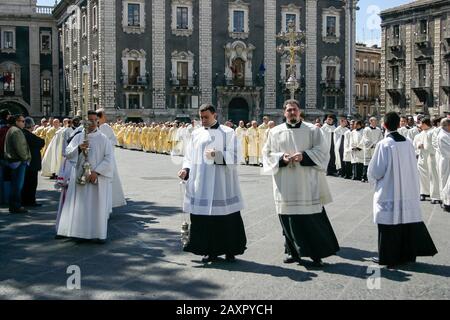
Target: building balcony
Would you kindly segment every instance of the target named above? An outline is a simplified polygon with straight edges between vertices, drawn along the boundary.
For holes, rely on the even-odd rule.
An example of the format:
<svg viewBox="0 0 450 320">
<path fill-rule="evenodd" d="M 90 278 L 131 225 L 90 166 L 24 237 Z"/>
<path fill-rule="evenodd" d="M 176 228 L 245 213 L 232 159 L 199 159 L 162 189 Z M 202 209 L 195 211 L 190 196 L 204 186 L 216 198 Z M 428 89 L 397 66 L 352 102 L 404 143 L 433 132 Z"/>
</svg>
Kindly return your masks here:
<svg viewBox="0 0 450 320">
<path fill-rule="evenodd" d="M 395 37 L 393 38 L 388 40 L 388 46 L 391 50 L 392 51 L 398 51 L 402 50 L 403 46 L 403 42 L 402 39 Z"/>
<path fill-rule="evenodd" d="M 381 73 L 379 72 L 381 71 L 365 71 L 359 70 L 361 71 L 356 71 L 356 77 L 367 78 L 380 78 Z"/>
<path fill-rule="evenodd" d="M 343 92 L 345 88 L 345 83 L 344 81 L 334 80 L 323 80 L 325 81 L 321 81 L 320 85 L 323 90 L 328 93 L 334 93 L 339 94 Z"/>
<path fill-rule="evenodd" d="M 373 71 L 369 74 L 371 74 L 371 77 L 376 78 L 380 78 L 381 76 L 381 71 L 377 70 L 378 71 Z"/>
<path fill-rule="evenodd" d="M 445 30 L 443 32 L 443 36 L 442 34 L 443 40 L 444 38 L 447 42 L 448 43 L 450 44 L 450 26 L 447 26 Z"/>
<path fill-rule="evenodd" d="M 195 87 L 197 82 L 194 78 L 190 77 L 188 78 L 172 78 L 171 77 L 170 82 L 173 87 L 187 87 L 185 88 Z"/>
<path fill-rule="evenodd" d="M 0 86 L 0 97 L 4 96 L 5 97 L 11 97 L 18 96 L 14 90 L 3 90 L 2 86 L 1 88 Z"/>
<path fill-rule="evenodd" d="M 359 95 L 361 96 L 356 96 L 356 101 L 361 102 L 374 102 L 376 101 L 376 97 L 374 97 L 367 95 Z"/>
<path fill-rule="evenodd" d="M 441 83 L 441 87 L 446 94 L 449 95 L 450 95 L 450 79 L 445 79 L 447 80 L 442 80 Z"/>
<path fill-rule="evenodd" d="M 242 80 L 238 79 L 225 79 L 225 86 L 232 87 L 253 87 L 254 85 L 254 81 L 250 79 L 246 79 Z"/>
<path fill-rule="evenodd" d="M 400 95 L 404 94 L 405 90 L 405 88 L 404 83 L 399 81 L 395 82 L 390 81 L 390 82 L 387 83 L 386 88 L 387 92 L 392 96 L 393 95 Z"/>
<path fill-rule="evenodd" d="M 148 87 L 148 77 L 146 76 L 123 76 L 122 79 L 122 83 L 124 88 L 127 89 L 144 89 L 144 88 Z"/>
<path fill-rule="evenodd" d="M 45 6 L 37 5 L 35 11 L 35 13 L 40 14 L 48 15 L 52 15 L 53 9 L 53 7 L 51 6 Z"/>
<path fill-rule="evenodd" d="M 415 37 L 415 44 L 419 47 L 427 47 L 429 44 L 430 39 L 428 34 L 417 34 Z"/>
<path fill-rule="evenodd" d="M 411 89 L 415 91 L 415 92 L 419 92 L 430 93 L 431 91 L 431 87 L 430 80 L 428 79 L 418 80 L 416 79 L 412 79 L 411 82 Z"/>
</svg>

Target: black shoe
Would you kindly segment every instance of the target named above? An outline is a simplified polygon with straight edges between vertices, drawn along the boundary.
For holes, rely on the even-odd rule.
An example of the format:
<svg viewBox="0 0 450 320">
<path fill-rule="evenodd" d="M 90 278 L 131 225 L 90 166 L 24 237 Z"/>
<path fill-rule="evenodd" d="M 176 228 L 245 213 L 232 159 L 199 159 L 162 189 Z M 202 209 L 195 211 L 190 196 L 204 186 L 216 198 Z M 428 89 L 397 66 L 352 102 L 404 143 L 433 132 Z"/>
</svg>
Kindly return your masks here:
<svg viewBox="0 0 450 320">
<path fill-rule="evenodd" d="M 364 178 L 360 181 L 363 183 L 367 183 L 368 181 L 368 180 Z"/>
<path fill-rule="evenodd" d="M 426 201 L 426 196 L 424 195 L 420 195 L 420 201 Z"/>
<path fill-rule="evenodd" d="M 288 255 L 283 261 L 284 263 L 289 264 L 297 262 L 300 262 L 300 259 L 298 258 L 296 258 L 290 255 Z"/>
<path fill-rule="evenodd" d="M 439 204 L 439 200 L 431 200 L 431 204 Z"/>
<path fill-rule="evenodd" d="M 19 207 L 21 208 L 10 208 L 9 211 L 11 213 L 28 213 L 28 209 L 27 211 L 24 207 Z"/>
<path fill-rule="evenodd" d="M 443 210 L 446 212 L 450 212 L 450 206 L 446 205 L 443 205 Z"/>
<path fill-rule="evenodd" d="M 57 240 L 64 239 L 67 237 L 59 235 L 55 235 L 54 239 Z"/>
<path fill-rule="evenodd" d="M 235 260 L 236 260 L 234 255 L 226 255 L 225 257 L 226 261 L 231 262 L 235 262 Z"/>
<path fill-rule="evenodd" d="M 324 265 L 323 261 L 319 258 L 317 259 L 313 259 L 313 263 L 312 263 L 314 267 L 323 267 Z"/>
<path fill-rule="evenodd" d="M 387 265 L 386 268 L 390 270 L 396 270 L 397 268 L 397 266 L 395 265 Z"/>
<path fill-rule="evenodd" d="M 204 256 L 201 261 L 204 263 L 212 262 L 217 260 L 217 256 L 216 256 L 206 255 L 208 256 Z"/>
<path fill-rule="evenodd" d="M 371 261 L 377 264 L 379 264 L 379 258 L 377 257 L 373 257 L 372 256 Z"/>
<path fill-rule="evenodd" d="M 25 207 L 41 207 L 44 205 L 40 203 L 34 203 L 32 204 L 24 204 Z"/>
</svg>

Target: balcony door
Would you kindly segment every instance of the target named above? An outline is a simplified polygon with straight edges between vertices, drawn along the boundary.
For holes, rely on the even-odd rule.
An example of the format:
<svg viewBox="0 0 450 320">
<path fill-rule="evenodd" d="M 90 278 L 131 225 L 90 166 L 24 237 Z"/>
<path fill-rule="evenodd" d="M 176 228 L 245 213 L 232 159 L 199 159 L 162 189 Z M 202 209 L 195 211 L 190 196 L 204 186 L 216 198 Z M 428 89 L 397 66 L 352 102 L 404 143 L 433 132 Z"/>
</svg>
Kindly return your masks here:
<svg viewBox="0 0 450 320">
<path fill-rule="evenodd" d="M 140 61 L 136 60 L 128 60 L 128 84 L 131 85 L 137 85 L 138 83 L 138 79 L 140 76 Z"/>
<path fill-rule="evenodd" d="M 188 86 L 188 62 L 177 62 L 177 79 L 180 86 Z"/>
</svg>

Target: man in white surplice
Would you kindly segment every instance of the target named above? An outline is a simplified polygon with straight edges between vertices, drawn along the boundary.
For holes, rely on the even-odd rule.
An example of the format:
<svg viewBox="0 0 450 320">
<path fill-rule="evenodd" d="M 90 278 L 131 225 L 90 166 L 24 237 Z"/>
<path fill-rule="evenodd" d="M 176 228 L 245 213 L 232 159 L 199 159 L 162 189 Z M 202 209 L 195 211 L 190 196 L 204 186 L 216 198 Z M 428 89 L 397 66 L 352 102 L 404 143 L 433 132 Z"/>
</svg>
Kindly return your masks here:
<svg viewBox="0 0 450 320">
<path fill-rule="evenodd" d="M 114 153 L 114 149 L 117 144 L 117 139 L 112 128 L 108 125 L 107 121 L 107 117 L 104 109 L 100 109 L 96 111 L 98 118 L 99 130 L 108 138 L 111 144 L 113 151 L 113 155 L 114 175 L 111 184 L 112 192 L 111 207 L 109 211 L 111 213 L 113 208 L 114 208 L 126 205 L 126 202 L 119 174 L 115 157 Z"/>
<path fill-rule="evenodd" d="M 114 171 L 112 148 L 110 141 L 97 129 L 97 115 L 95 111 L 88 111 L 88 137 L 86 142 L 84 131 L 74 137 L 66 149 L 66 158 L 74 163 L 65 201 L 62 210 L 57 230 L 57 236 L 96 240 L 101 243 L 105 242 L 107 237 L 107 229 L 109 202 L 111 189 L 109 187 L 110 182 L 113 177 Z M 92 169 L 85 185 L 81 185 L 76 182 L 85 161 L 83 150 L 88 150 L 88 160 Z"/>
<path fill-rule="evenodd" d="M 239 144 L 233 129 L 219 124 L 217 120 L 214 106 L 207 104 L 203 104 L 199 111 L 203 127 L 193 131 L 190 141 L 187 146 L 186 152 L 183 163 L 183 169 L 179 171 L 178 176 L 183 180 L 187 180 L 183 211 L 191 214 L 191 225 L 189 242 L 184 246 L 184 251 L 204 256 L 202 262 L 210 262 L 216 260 L 218 256 L 225 255 L 228 261 L 234 261 L 236 255 L 243 254 L 246 248 L 246 237 L 243 223 L 240 212 L 243 208 L 243 204 L 236 165 L 240 164 Z"/>
<path fill-rule="evenodd" d="M 419 199 L 419 181 L 414 148 L 410 140 L 402 136 L 397 130 L 400 124 L 400 116 L 394 112 L 390 112 L 385 115 L 384 125 L 387 131 L 386 137 L 377 145 L 368 169 L 369 182 L 376 184 L 373 202 L 373 209 L 374 221 L 378 226 L 379 237 L 378 242 L 379 258 L 374 258 L 374 262 L 392 267 L 406 263 L 416 262 L 416 256 L 433 256 L 437 251 L 422 219 L 422 211 Z"/>
<path fill-rule="evenodd" d="M 411 129 L 408 126 L 408 120 L 406 116 L 401 116 L 400 119 L 400 128 L 397 130 L 399 134 L 400 134 L 406 138 L 408 138 L 408 131 Z"/>
<path fill-rule="evenodd" d="M 301 257 L 310 257 L 316 266 L 323 266 L 321 259 L 333 255 L 340 249 L 334 232 L 326 214 L 324 205 L 331 203 L 332 199 L 326 178 L 326 172 L 330 157 L 329 143 L 327 144 L 320 129 L 311 124 L 302 122 L 300 118 L 300 106 L 297 100 L 287 100 L 284 105 L 284 115 L 287 122 L 277 126 L 270 130 L 266 144 L 263 151 L 264 169 L 273 175 L 273 183 L 276 212 L 279 216 L 285 239 L 285 252 L 288 256 L 284 259 L 285 263 L 301 262 Z"/>
<path fill-rule="evenodd" d="M 421 131 L 414 139 L 414 146 L 416 149 L 416 154 L 418 155 L 417 164 L 420 180 L 420 198 L 423 202 L 430 196 L 433 204 L 437 204 L 436 200 L 440 199 L 440 193 L 435 157 L 435 150 L 432 143 L 432 133 L 431 120 L 428 118 L 422 118 L 421 123 Z"/>
<path fill-rule="evenodd" d="M 450 212 L 450 119 L 448 118 L 441 121 L 441 129 L 438 136 L 437 141 L 440 156 L 439 163 L 439 167 L 441 191 L 441 197 L 443 204 L 444 211 Z"/>
<path fill-rule="evenodd" d="M 335 142 L 335 138 L 334 133 L 336 129 L 334 117 L 335 116 L 331 114 L 327 116 L 327 117 L 324 124 L 321 128 L 323 134 L 329 150 L 330 158 L 327 168 L 327 175 L 336 175 L 336 169 Z"/>
<path fill-rule="evenodd" d="M 377 127 L 377 120 L 374 116 L 369 119 L 369 126 L 363 129 L 363 140 L 364 162 L 363 171 L 362 182 L 368 182 L 367 173 L 368 166 L 373 155 L 377 143 L 383 139 L 383 134 L 380 128 Z"/>
<path fill-rule="evenodd" d="M 334 132 L 335 156 L 335 164 L 340 176 L 345 178 L 351 170 L 351 164 L 347 162 L 344 158 L 345 148 L 345 139 L 347 138 L 346 133 L 350 131 L 348 128 L 348 120 L 344 117 L 340 117 L 339 122 L 339 127 L 336 128 Z"/>
</svg>

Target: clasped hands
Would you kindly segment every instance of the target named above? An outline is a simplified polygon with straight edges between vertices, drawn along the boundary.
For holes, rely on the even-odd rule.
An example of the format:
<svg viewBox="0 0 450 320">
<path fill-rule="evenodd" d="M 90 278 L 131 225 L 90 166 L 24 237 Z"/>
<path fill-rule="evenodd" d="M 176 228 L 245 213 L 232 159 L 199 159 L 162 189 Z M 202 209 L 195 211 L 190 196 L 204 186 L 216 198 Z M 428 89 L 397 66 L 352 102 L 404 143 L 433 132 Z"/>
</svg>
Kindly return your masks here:
<svg viewBox="0 0 450 320">
<path fill-rule="evenodd" d="M 91 173 L 88 178 L 88 182 L 92 184 L 97 184 L 98 182 L 98 173 L 94 171 L 91 171 Z"/>
<path fill-rule="evenodd" d="M 287 164 L 293 164 L 297 162 L 299 163 L 303 160 L 303 156 L 302 153 L 298 152 L 293 154 L 292 155 L 288 153 L 284 153 L 283 158 L 284 163 Z"/>
<path fill-rule="evenodd" d="M 214 160 L 216 155 L 216 150 L 214 149 L 209 149 L 205 150 L 205 157 L 209 160 Z"/>
<path fill-rule="evenodd" d="M 87 150 L 89 147 L 89 143 L 88 141 L 84 141 L 83 143 L 79 145 L 79 148 L 83 151 Z"/>
</svg>

